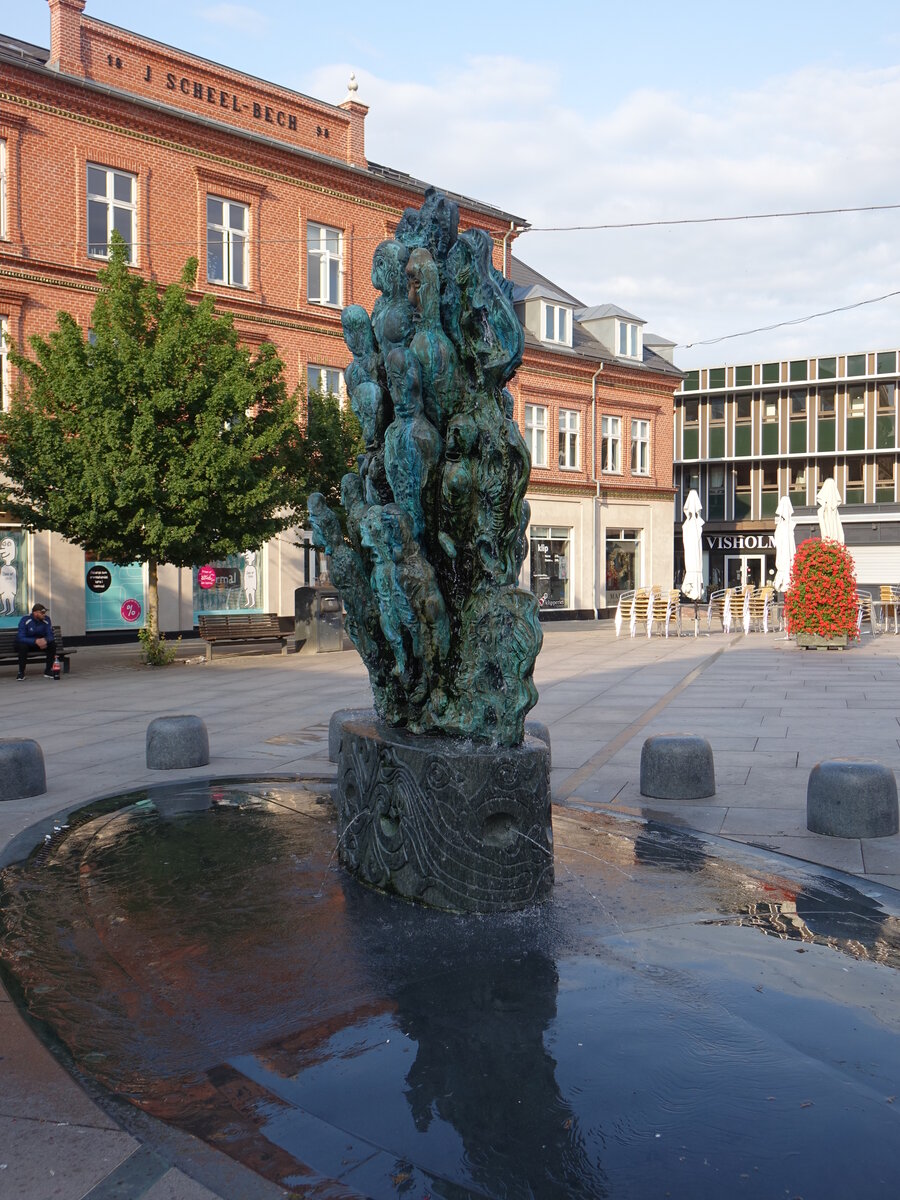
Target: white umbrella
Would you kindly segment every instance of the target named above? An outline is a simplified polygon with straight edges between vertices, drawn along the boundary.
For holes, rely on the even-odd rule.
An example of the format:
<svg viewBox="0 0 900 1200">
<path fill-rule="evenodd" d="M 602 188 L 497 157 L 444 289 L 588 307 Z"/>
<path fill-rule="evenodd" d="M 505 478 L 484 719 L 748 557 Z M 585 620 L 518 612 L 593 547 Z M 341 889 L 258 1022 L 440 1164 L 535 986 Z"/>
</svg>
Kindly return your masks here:
<svg viewBox="0 0 900 1200">
<path fill-rule="evenodd" d="M 795 533 L 795 521 L 793 515 L 793 507 L 789 496 L 782 496 L 779 501 L 776 512 L 776 521 L 774 535 L 776 553 L 775 558 L 776 573 L 774 580 L 774 586 L 777 592 L 785 592 L 789 584 L 792 561 L 796 552 Z"/>
<path fill-rule="evenodd" d="M 682 533 L 685 564 L 685 575 L 680 589 L 689 600 L 698 601 L 702 596 L 704 584 L 702 570 L 702 529 L 704 524 L 701 514 L 701 502 L 696 489 L 691 489 L 685 501 Z"/>
<path fill-rule="evenodd" d="M 828 538 L 844 543 L 844 535 L 841 521 L 838 512 L 838 508 L 843 502 L 833 478 L 830 477 L 824 480 L 816 498 L 818 509 L 818 516 L 821 538 Z"/>
</svg>

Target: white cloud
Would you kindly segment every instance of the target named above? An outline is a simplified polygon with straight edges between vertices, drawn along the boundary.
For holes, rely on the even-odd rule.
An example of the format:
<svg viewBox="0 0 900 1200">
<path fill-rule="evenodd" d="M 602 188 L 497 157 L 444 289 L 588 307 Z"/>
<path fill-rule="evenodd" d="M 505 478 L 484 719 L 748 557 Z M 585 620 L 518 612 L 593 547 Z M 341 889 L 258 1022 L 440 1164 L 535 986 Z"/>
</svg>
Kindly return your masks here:
<svg viewBox="0 0 900 1200">
<path fill-rule="evenodd" d="M 900 195 L 900 157 L 896 152 L 896 114 L 900 109 L 900 68 L 872 70 L 811 67 L 761 82 L 758 87 L 714 96 L 639 88 L 590 112 L 567 103 L 565 79 L 551 67 L 500 56 L 470 60 L 452 73 L 438 73 L 431 84 L 397 83 L 358 71 L 361 99 L 370 105 L 366 148 L 373 159 L 521 215 L 536 227 L 776 212 L 893 203 Z M 900 289 L 900 211 L 597 232 L 529 233 L 517 241 L 516 253 L 588 303 L 616 301 L 646 318 L 652 331 L 685 343 L 770 325 Z M 900 345 L 900 299 L 766 334 L 677 353 L 681 366 Z M 321 96 L 341 95 L 350 67 L 326 67 L 304 81 L 304 89 Z"/>
<path fill-rule="evenodd" d="M 205 6 L 200 11 L 198 16 L 212 24 L 223 26 L 243 34 L 259 36 L 266 32 L 270 24 L 268 16 L 258 9 L 247 5 L 226 3 Z"/>
</svg>

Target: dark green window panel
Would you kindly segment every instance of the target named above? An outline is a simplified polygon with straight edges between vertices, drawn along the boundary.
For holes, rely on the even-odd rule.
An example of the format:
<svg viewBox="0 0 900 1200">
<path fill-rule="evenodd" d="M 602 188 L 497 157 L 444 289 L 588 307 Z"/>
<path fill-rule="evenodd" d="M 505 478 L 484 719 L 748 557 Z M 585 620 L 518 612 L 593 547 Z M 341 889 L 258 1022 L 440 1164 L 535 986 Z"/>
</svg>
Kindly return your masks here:
<svg viewBox="0 0 900 1200">
<path fill-rule="evenodd" d="M 849 355 L 847 359 L 847 373 L 848 377 L 865 375 L 866 371 L 866 354 L 858 354 L 856 355 Z"/>
<path fill-rule="evenodd" d="M 709 430 L 709 458 L 725 458 L 725 429 L 717 427 Z"/>
<path fill-rule="evenodd" d="M 821 419 L 818 421 L 817 436 L 817 449 L 820 451 L 834 451 L 835 447 L 835 434 L 836 422 L 834 418 Z"/>
<path fill-rule="evenodd" d="M 735 498 L 735 519 L 738 520 L 749 517 L 751 512 L 750 495 L 749 490 L 745 491 L 736 491 Z"/>
<path fill-rule="evenodd" d="M 682 391 L 695 391 L 699 389 L 699 369 L 686 372 L 683 380 L 682 387 Z"/>
<path fill-rule="evenodd" d="M 818 377 L 820 380 L 836 378 L 836 357 L 822 358 L 818 359 Z"/>
<path fill-rule="evenodd" d="M 807 448 L 807 422 L 804 420 L 800 421 L 791 421 L 790 428 L 789 448 L 791 453 L 804 453 Z"/>
<path fill-rule="evenodd" d="M 711 519 L 724 519 L 725 515 L 725 500 L 724 493 L 710 493 L 708 501 L 708 517 Z"/>
<path fill-rule="evenodd" d="M 793 490 L 789 492 L 789 497 L 794 508 L 806 505 L 806 492 L 804 488 L 800 490 Z"/>
<path fill-rule="evenodd" d="M 709 369 L 709 388 L 725 388 L 725 367 Z"/>
<path fill-rule="evenodd" d="M 865 448 L 865 417 L 853 417 L 847 419 L 847 443 L 846 448 L 849 450 L 861 450 Z"/>
<path fill-rule="evenodd" d="M 893 449 L 895 445 L 895 418 L 893 414 L 877 415 L 876 422 L 876 448 L 881 449 Z"/>
<path fill-rule="evenodd" d="M 780 382 L 780 363 L 764 363 L 762 367 L 762 381 L 764 384 Z"/>
<path fill-rule="evenodd" d="M 779 428 L 777 423 L 764 424 L 762 428 L 762 452 L 764 455 L 775 454 L 779 452 L 778 438 Z"/>
<path fill-rule="evenodd" d="M 737 387 L 741 387 L 752 386 L 752 367 L 748 365 L 743 366 L 737 366 L 735 369 L 735 383 Z"/>
<path fill-rule="evenodd" d="M 767 492 L 762 492 L 761 501 L 761 516 L 774 516 L 776 513 L 779 497 L 777 492 Z"/>
<path fill-rule="evenodd" d="M 883 352 L 877 354 L 876 365 L 876 369 L 878 374 L 894 373 L 896 369 L 896 352 Z"/>
<path fill-rule="evenodd" d="M 699 456 L 699 430 L 695 428 L 683 430 L 683 459 L 697 459 Z"/>
<path fill-rule="evenodd" d="M 846 504 L 862 504 L 864 501 L 864 490 L 862 486 L 855 485 L 846 487 Z"/>
<path fill-rule="evenodd" d="M 735 432 L 735 454 L 742 457 L 751 455 L 751 425 L 737 426 Z"/>
<path fill-rule="evenodd" d="M 807 360 L 795 360 L 790 362 L 789 367 L 789 377 L 791 382 L 799 382 L 806 381 L 808 369 Z"/>
<path fill-rule="evenodd" d="M 876 487 L 875 498 L 876 503 L 891 503 L 894 499 L 894 490 L 893 486 Z"/>
</svg>

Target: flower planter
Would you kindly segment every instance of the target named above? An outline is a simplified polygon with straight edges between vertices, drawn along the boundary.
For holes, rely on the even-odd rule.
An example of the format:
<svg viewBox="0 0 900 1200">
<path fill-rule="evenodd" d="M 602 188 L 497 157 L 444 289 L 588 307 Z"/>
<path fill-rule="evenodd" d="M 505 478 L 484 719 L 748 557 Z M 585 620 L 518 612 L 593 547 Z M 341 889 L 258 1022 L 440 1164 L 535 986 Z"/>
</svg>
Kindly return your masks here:
<svg viewBox="0 0 900 1200">
<path fill-rule="evenodd" d="M 835 634 L 825 636 L 807 632 L 797 632 L 796 637 L 797 645 L 802 648 L 825 649 L 845 649 L 848 645 L 849 638 L 847 633 Z"/>
</svg>

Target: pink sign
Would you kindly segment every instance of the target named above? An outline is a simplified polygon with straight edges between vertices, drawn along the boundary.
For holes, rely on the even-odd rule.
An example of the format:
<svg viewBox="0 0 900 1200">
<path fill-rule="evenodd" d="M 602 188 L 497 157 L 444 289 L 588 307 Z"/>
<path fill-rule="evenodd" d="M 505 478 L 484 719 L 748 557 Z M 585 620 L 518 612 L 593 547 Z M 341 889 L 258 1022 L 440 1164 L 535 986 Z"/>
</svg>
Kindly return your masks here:
<svg viewBox="0 0 900 1200">
<path fill-rule="evenodd" d="M 209 589 L 214 587 L 216 583 L 216 571 L 214 567 L 207 565 L 198 569 L 198 584 L 203 589 Z"/>
<path fill-rule="evenodd" d="M 136 622 L 140 618 L 142 610 L 141 605 L 136 599 L 128 599 L 123 602 L 120 610 L 122 618 L 128 622 Z"/>
</svg>

